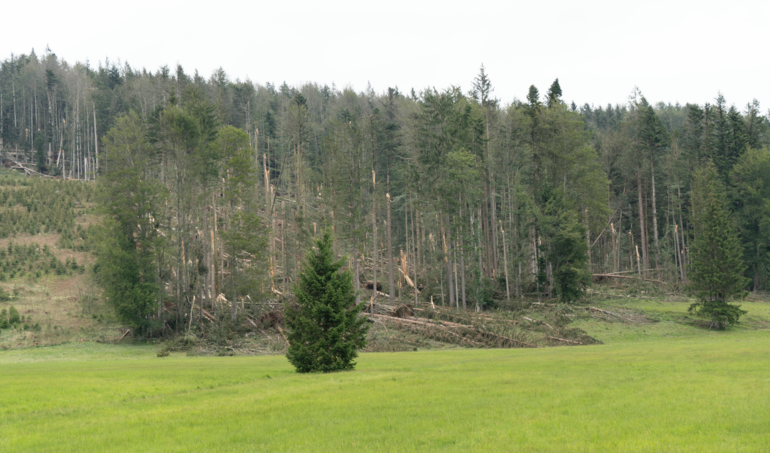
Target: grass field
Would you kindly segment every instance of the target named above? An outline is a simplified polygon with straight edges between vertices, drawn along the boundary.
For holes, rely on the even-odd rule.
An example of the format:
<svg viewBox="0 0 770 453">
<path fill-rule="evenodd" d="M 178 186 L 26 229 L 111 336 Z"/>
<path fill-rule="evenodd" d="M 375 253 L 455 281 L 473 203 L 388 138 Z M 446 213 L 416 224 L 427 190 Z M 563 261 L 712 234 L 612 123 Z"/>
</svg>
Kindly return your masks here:
<svg viewBox="0 0 770 453">
<path fill-rule="evenodd" d="M 0 352 L 0 451 L 429 451 L 768 451 L 770 434 L 770 330 L 735 329 L 727 332 L 625 337 L 625 341 L 605 341 L 605 345 L 524 350 L 461 349 L 360 355 L 356 372 L 307 375 L 296 374 L 283 356 L 199 358 L 176 355 L 161 359 L 154 356 L 159 346 L 82 343 Z"/>
</svg>

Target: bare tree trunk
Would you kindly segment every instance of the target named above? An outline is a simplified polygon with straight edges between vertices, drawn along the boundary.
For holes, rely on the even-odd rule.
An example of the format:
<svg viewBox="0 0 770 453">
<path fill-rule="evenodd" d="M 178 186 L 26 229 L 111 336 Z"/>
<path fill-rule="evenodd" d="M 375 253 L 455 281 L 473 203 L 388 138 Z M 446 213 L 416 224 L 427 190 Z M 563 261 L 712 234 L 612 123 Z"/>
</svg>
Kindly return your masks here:
<svg viewBox="0 0 770 453">
<path fill-rule="evenodd" d="M 651 178 L 652 198 L 653 220 L 653 229 L 655 250 L 656 252 L 655 258 L 656 268 L 660 268 L 659 261 L 660 250 L 659 245 L 657 216 L 656 201 L 655 178 L 654 166 L 651 159 Z"/>
<path fill-rule="evenodd" d="M 387 232 L 388 254 L 389 278 L 388 276 L 389 292 L 389 301 L 391 304 L 395 304 L 394 270 L 393 261 L 391 216 L 391 202 L 390 193 L 386 194 L 387 204 L 387 208 L 386 212 L 387 218 Z"/>
<path fill-rule="evenodd" d="M 645 247 L 646 241 L 646 234 L 644 214 L 644 207 L 642 189 L 641 166 L 637 166 L 637 183 L 639 220 L 640 234 L 640 242 L 642 246 L 642 252 L 643 266 L 646 276 L 646 271 L 649 267 L 647 252 Z"/>
<path fill-rule="evenodd" d="M 502 221 L 500 221 L 500 228 L 503 245 L 504 268 L 505 272 L 506 292 L 506 298 L 508 303 L 510 303 L 510 294 L 509 279 L 507 259 L 506 246 L 505 235 L 504 230 L 502 225 Z"/>
<path fill-rule="evenodd" d="M 466 290 L 466 280 L 464 260 L 463 240 L 461 238 L 460 243 L 460 256 L 461 278 L 461 285 L 462 297 L 463 309 L 467 309 Z"/>
<path fill-rule="evenodd" d="M 620 243 L 622 236 L 622 227 L 623 211 L 622 206 L 619 210 L 619 218 L 618 222 L 619 222 L 616 238 L 614 238 L 614 248 L 613 252 L 615 256 L 615 266 L 614 271 L 616 272 L 620 271 Z"/>
<path fill-rule="evenodd" d="M 592 250 L 590 238 L 590 228 L 588 216 L 588 208 L 586 208 L 584 212 L 583 224 L 585 229 L 585 237 L 587 246 L 587 250 L 588 264 L 589 270 L 592 269 Z"/>
<path fill-rule="evenodd" d="M 683 268 L 682 264 L 680 247 L 679 240 L 678 229 L 676 221 L 672 215 L 672 221 L 674 228 L 674 241 L 676 258 L 675 262 L 679 270 L 680 277 L 683 281 Z"/>
<path fill-rule="evenodd" d="M 458 225 L 458 246 L 460 257 L 460 269 L 461 285 L 462 297 L 463 309 L 467 309 L 466 292 L 465 276 L 464 255 L 464 249 L 463 218 L 462 207 L 460 210 Z"/>
<path fill-rule="evenodd" d="M 459 302 L 459 284 L 457 264 L 457 248 L 455 243 L 455 246 L 453 250 L 453 266 L 454 274 L 453 279 L 454 277 L 455 300 L 455 304 L 456 308 L 460 309 Z"/>
<path fill-rule="evenodd" d="M 95 103 L 92 103 L 93 108 L 94 130 L 94 139 L 95 153 L 96 167 L 94 172 L 94 176 L 98 172 L 99 168 L 98 142 L 97 127 L 96 116 Z"/>
<path fill-rule="evenodd" d="M 493 265 L 492 276 L 496 278 L 496 273 L 498 266 L 498 260 L 497 256 L 498 252 L 498 248 L 497 231 L 496 227 L 497 223 L 496 212 L 496 203 L 494 187 L 490 171 L 490 209 L 491 213 L 490 226 L 492 237 L 492 267 Z"/>
<path fill-rule="evenodd" d="M 490 231 L 488 217 L 483 216 L 485 210 L 488 214 L 488 204 L 485 200 L 482 204 L 482 211 L 479 216 L 479 224 L 483 229 L 485 236 L 485 240 L 484 247 L 486 267 L 484 270 L 484 274 L 487 278 L 491 278 L 492 263 L 492 259 L 490 253 L 492 248 L 491 245 L 492 241 L 490 235 Z M 483 184 L 485 195 L 485 199 L 489 199 L 488 185 L 486 179 Z"/>
<path fill-rule="evenodd" d="M 376 174 L 374 170 L 372 170 L 372 181 L 373 185 L 372 204 L 372 223 L 373 245 L 373 282 L 372 297 L 371 314 L 374 314 L 374 301 L 376 300 L 377 292 L 377 261 L 378 257 L 377 234 L 376 211 Z"/>
<path fill-rule="evenodd" d="M 682 216 L 681 193 L 680 187 L 677 181 L 678 200 L 679 210 L 679 219 L 680 223 L 679 226 L 681 237 L 681 254 L 680 258 L 682 265 L 681 271 L 683 281 L 687 281 L 686 268 L 687 259 L 686 258 L 686 246 L 684 230 L 684 226 Z"/>
<path fill-rule="evenodd" d="M 451 248 L 451 231 L 448 225 L 445 228 L 443 215 L 440 215 L 441 221 L 443 240 L 445 262 L 447 269 L 447 278 L 449 301 L 450 308 L 454 302 L 454 286 L 452 278 L 452 263 L 450 246 Z"/>
<path fill-rule="evenodd" d="M 361 302 L 360 287 L 359 266 L 359 262 L 358 253 L 359 255 L 358 246 L 358 238 L 356 237 L 354 241 L 354 258 L 353 262 L 354 268 L 354 283 L 356 294 L 356 305 L 359 305 Z M 355 230 L 358 230 L 358 222 L 356 218 L 355 223 Z"/>
<path fill-rule="evenodd" d="M 410 193 L 410 203 L 412 206 L 412 213 L 413 235 L 413 239 L 412 243 L 413 249 L 413 267 L 414 301 L 415 307 L 418 302 L 417 273 L 417 268 L 418 264 L 417 257 L 417 253 L 419 249 L 417 245 L 418 240 L 417 239 L 415 221 L 414 204 Z"/>
<path fill-rule="evenodd" d="M 265 207 L 266 219 L 268 227 L 268 250 L 269 254 L 268 259 L 268 268 L 271 286 L 271 290 L 275 291 L 275 276 L 274 253 L 273 224 L 272 220 L 273 218 L 272 212 L 273 202 L 271 194 L 269 173 L 267 167 L 267 154 L 263 154 L 263 172 L 265 196 Z"/>
</svg>

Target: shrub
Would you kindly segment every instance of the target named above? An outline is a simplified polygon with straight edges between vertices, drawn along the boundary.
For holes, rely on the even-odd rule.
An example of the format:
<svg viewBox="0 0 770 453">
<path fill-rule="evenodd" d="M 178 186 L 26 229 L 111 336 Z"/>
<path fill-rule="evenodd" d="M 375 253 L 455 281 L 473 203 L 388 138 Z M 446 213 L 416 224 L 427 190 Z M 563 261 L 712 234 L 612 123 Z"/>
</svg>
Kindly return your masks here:
<svg viewBox="0 0 770 453">
<path fill-rule="evenodd" d="M 15 325 L 20 323 L 21 321 L 20 315 L 17 309 L 13 306 L 11 306 L 8 313 L 8 321 L 10 325 Z"/>
</svg>

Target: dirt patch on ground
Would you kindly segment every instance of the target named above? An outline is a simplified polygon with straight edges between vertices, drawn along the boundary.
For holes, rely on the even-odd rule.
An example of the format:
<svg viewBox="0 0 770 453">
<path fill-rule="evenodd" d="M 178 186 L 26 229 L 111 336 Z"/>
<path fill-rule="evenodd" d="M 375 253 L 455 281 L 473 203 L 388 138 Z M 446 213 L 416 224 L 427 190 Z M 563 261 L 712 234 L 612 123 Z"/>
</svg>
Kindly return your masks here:
<svg viewBox="0 0 770 453">
<path fill-rule="evenodd" d="M 0 248 L 7 248 L 10 243 L 17 245 L 24 245 L 35 244 L 42 248 L 47 245 L 51 248 L 55 257 L 65 263 L 67 259 L 74 257 L 78 264 L 89 264 L 93 262 L 93 255 L 88 252 L 84 252 L 61 248 L 58 246 L 61 234 L 56 233 L 46 234 L 33 235 L 25 234 L 10 238 L 0 239 Z"/>
<path fill-rule="evenodd" d="M 36 235 L 22 234 L 12 237 L 0 239 L 0 247 L 6 247 L 11 243 L 20 245 L 37 244 L 41 246 L 47 245 L 53 249 L 58 248 L 58 243 L 60 238 L 60 234 L 56 233 L 50 234 L 40 234 Z"/>
</svg>

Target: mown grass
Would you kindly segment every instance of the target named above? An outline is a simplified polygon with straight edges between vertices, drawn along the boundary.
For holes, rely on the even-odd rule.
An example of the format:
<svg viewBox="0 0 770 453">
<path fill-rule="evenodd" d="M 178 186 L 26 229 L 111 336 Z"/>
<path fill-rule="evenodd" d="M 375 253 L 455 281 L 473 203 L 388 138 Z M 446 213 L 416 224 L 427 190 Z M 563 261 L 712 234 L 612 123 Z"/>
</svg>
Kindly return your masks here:
<svg viewBox="0 0 770 453">
<path fill-rule="evenodd" d="M 305 375 L 295 373 L 283 356 L 203 358 L 176 355 L 163 359 L 150 357 L 157 346 L 77 344 L 0 353 L 0 451 L 469 451 L 765 451 L 770 443 L 770 331 L 736 330 L 711 334 L 650 338 L 595 346 L 522 350 L 453 350 L 361 355 L 355 372 Z"/>
<path fill-rule="evenodd" d="M 740 337 L 745 331 L 770 328 L 770 301 L 740 301 L 734 302 L 748 313 L 742 316 L 739 323 L 724 331 L 708 330 L 708 321 L 690 314 L 687 309 L 694 300 L 683 298 L 671 300 L 659 299 L 623 299 L 598 300 L 590 302 L 594 306 L 621 313 L 625 310 L 641 315 L 649 322 L 632 323 L 610 322 L 592 317 L 582 316 L 577 318 L 573 326 L 583 329 L 591 336 L 605 343 L 612 343 L 634 341 L 642 341 L 680 337 L 702 336 L 725 339 Z"/>
</svg>

